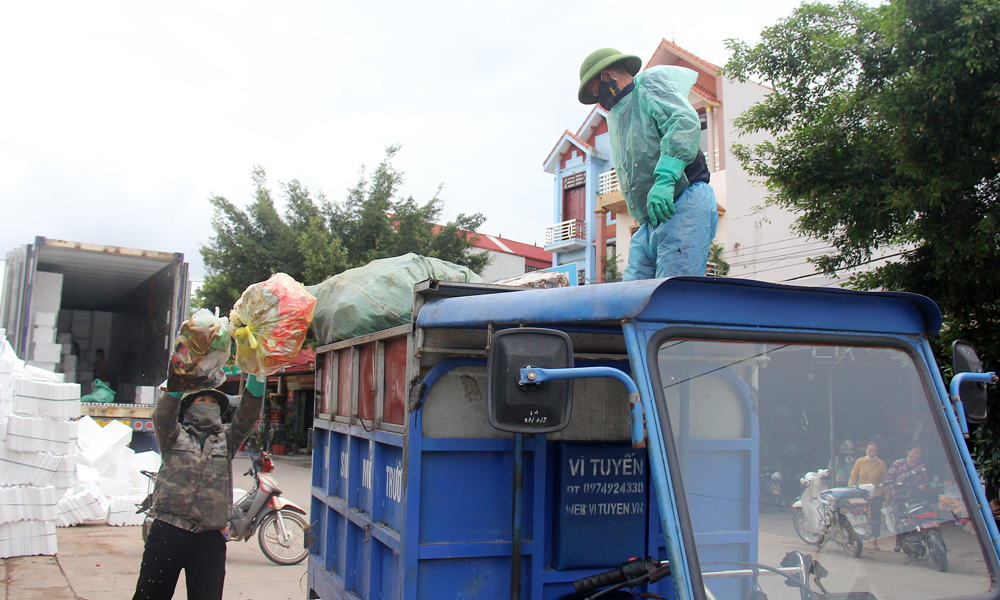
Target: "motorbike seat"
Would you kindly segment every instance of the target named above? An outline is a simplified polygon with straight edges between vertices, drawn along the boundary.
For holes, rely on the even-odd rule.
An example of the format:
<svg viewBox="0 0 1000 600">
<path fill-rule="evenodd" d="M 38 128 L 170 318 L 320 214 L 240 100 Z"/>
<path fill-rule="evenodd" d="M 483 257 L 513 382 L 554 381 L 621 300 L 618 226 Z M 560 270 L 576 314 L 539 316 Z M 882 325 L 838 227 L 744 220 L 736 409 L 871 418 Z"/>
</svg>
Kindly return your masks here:
<svg viewBox="0 0 1000 600">
<path fill-rule="evenodd" d="M 856 498 L 868 499 L 868 491 L 862 488 L 854 486 L 850 487 L 832 488 L 824 491 L 819 494 L 820 499 L 827 502 L 836 502 L 849 499 Z"/>
</svg>

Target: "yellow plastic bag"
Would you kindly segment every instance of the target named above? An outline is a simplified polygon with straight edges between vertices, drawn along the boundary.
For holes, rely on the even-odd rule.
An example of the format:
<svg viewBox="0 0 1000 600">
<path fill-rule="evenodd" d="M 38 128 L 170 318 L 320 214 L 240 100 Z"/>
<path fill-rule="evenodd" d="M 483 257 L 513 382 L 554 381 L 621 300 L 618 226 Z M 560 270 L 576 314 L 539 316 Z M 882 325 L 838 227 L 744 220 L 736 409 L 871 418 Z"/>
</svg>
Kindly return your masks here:
<svg viewBox="0 0 1000 600">
<path fill-rule="evenodd" d="M 266 281 L 249 286 L 234 306 L 230 316 L 234 337 L 237 343 L 236 364 L 243 371 L 259 376 L 267 376 L 275 373 L 294 359 L 301 347 L 313 318 L 316 299 L 304 289 L 302 285 L 284 273 L 277 273 Z"/>
</svg>

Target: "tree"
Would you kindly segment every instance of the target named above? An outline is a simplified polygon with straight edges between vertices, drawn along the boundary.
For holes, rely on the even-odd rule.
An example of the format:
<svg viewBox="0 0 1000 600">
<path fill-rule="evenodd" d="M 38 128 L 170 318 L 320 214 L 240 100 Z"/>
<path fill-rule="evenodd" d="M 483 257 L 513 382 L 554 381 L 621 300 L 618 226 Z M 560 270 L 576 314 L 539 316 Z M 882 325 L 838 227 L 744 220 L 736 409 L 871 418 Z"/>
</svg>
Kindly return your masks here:
<svg viewBox="0 0 1000 600">
<path fill-rule="evenodd" d="M 828 274 L 889 255 L 889 263 L 851 278 L 858 288 L 903 290 L 930 296 L 941 308 L 946 320 L 938 351 L 960 336 L 975 343 L 988 366 L 997 366 L 1000 352 L 1000 281 L 987 270 L 1000 259 L 1000 5 L 1000 0 L 893 0 L 877 8 L 847 0 L 835 5 L 803 4 L 787 18 L 764 31 L 757 46 L 728 40 L 732 56 L 723 73 L 740 81 L 756 77 L 775 89 L 765 100 L 736 118 L 741 132 L 768 132 L 773 141 L 733 149 L 746 169 L 765 180 L 770 192 L 768 202 L 798 212 L 798 231 L 830 242 L 837 252 L 814 261 Z M 981 438 L 976 458 L 981 468 L 1000 456 L 1000 440 Z"/>
<path fill-rule="evenodd" d="M 803 4 L 789 17 L 764 31 L 757 46 L 728 40 L 732 56 L 723 73 L 741 81 L 754 77 L 774 87 L 768 98 L 736 118 L 741 132 L 768 132 L 774 141 L 733 149 L 747 171 L 764 179 L 770 191 L 768 201 L 798 213 L 798 231 L 830 242 L 837 252 L 814 261 L 827 274 L 857 266 L 886 255 L 894 255 L 887 264 L 852 278 L 857 288 L 905 290 L 931 296 L 946 314 L 948 338 L 962 336 L 972 341 L 993 361 L 1000 356 L 1000 282 L 983 269 L 1000 258 L 1000 103 L 1000 0 L 895 0 L 877 8 L 848 0 L 835 5 Z"/>
<path fill-rule="evenodd" d="M 479 228 L 486 219 L 482 214 L 460 215 L 443 227 L 433 223 L 440 218 L 443 206 L 439 193 L 422 205 L 411 197 L 397 198 L 398 189 L 403 180 L 403 173 L 394 169 L 391 162 L 400 147 L 390 146 L 382 162 L 369 177 L 362 168 L 359 180 L 342 205 L 328 201 L 321 191 L 315 198 L 296 180 L 280 185 L 285 207 L 284 217 L 278 212 L 262 167 L 256 165 L 252 172 L 255 190 L 253 202 L 244 211 L 223 197 L 215 195 L 208 200 L 215 207 L 212 223 L 214 235 L 201 250 L 206 269 L 206 278 L 195 299 L 195 305 L 210 308 L 231 306 L 248 285 L 266 279 L 276 272 L 284 272 L 307 285 L 318 283 L 344 270 L 366 264 L 372 260 L 413 252 L 450 261 L 480 272 L 489 262 L 488 254 L 471 254 L 475 237 L 469 233 Z"/>
</svg>

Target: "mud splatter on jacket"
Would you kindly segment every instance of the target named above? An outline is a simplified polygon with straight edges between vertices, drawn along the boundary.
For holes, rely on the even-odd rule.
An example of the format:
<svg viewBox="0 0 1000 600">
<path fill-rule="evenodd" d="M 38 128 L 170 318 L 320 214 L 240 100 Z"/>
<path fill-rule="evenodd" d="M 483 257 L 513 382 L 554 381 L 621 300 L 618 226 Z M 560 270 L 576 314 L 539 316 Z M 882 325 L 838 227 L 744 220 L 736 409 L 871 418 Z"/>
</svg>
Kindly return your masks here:
<svg viewBox="0 0 1000 600">
<path fill-rule="evenodd" d="M 263 399 L 245 391 L 231 424 L 224 425 L 220 431 L 208 435 L 203 447 L 196 429 L 178 422 L 180 400 L 163 392 L 156 405 L 152 417 L 162 460 L 153 494 L 153 507 L 155 518 L 180 528 L 195 532 L 224 529 L 231 514 L 233 481 L 232 472 L 232 460 L 237 450 L 248 438 L 253 426 L 260 417 Z"/>
</svg>

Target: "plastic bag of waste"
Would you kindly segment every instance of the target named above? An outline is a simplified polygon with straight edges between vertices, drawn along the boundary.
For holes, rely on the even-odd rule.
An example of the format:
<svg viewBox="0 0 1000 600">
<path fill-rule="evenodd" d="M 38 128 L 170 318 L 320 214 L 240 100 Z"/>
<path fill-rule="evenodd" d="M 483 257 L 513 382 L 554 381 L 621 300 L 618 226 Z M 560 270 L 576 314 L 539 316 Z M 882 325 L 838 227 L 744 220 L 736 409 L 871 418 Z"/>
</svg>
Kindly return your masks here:
<svg viewBox="0 0 1000 600">
<path fill-rule="evenodd" d="M 249 286 L 234 306 L 230 314 L 234 337 L 237 343 L 236 364 L 243 371 L 259 376 L 271 375 L 289 363 L 298 354 L 312 321 L 316 298 L 309 294 L 302 285 L 284 273 L 277 273 L 266 281 Z"/>
<path fill-rule="evenodd" d="M 222 369 L 229 361 L 231 349 L 231 328 L 228 318 L 219 316 L 205 309 L 200 309 L 181 325 L 180 332 L 175 342 L 167 380 L 167 392 L 193 392 L 209 389 L 213 389 L 224 382 L 226 377 Z"/>
<path fill-rule="evenodd" d="M 105 382 L 100 379 L 95 379 L 93 382 L 93 392 L 80 398 L 80 402 L 99 403 L 114 403 L 116 392 L 109 387 Z"/>
</svg>

